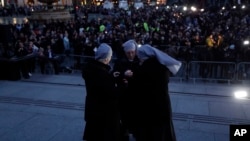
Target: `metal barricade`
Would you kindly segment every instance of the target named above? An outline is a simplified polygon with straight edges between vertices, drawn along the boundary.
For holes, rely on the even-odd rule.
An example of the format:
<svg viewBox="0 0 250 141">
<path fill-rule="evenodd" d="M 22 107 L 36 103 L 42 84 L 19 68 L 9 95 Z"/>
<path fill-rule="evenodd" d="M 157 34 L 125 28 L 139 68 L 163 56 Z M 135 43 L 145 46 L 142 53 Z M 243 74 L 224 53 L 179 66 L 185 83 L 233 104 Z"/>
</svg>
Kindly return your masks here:
<svg viewBox="0 0 250 141">
<path fill-rule="evenodd" d="M 250 82 L 250 62 L 241 62 L 237 64 L 237 70 L 236 77 L 238 78 L 235 78 L 239 81 L 245 81 Z"/>
<path fill-rule="evenodd" d="M 182 61 L 182 65 L 180 69 L 179 70 L 176 75 L 171 75 L 170 78 L 180 80 L 181 83 L 182 81 L 188 79 L 187 68 L 188 70 L 187 65 L 188 64 L 184 61 Z"/>
<path fill-rule="evenodd" d="M 84 66 L 85 68 L 86 63 L 90 60 L 94 60 L 95 58 L 94 56 L 90 56 L 76 55 L 71 54 L 68 56 L 62 55 L 62 57 L 67 57 L 70 59 L 66 61 L 68 62 L 66 63 L 65 62 L 66 59 L 63 60 L 61 64 L 62 64 L 63 67 L 65 67 L 65 64 L 68 64 L 67 65 L 66 67 L 68 67 L 72 69 L 73 71 L 78 72 L 76 71 L 81 71 Z M 114 63 L 116 59 L 116 58 L 113 57 L 110 62 L 111 67 L 113 67 Z"/>
<path fill-rule="evenodd" d="M 63 68 L 67 68 L 67 67 L 73 70 L 74 72 L 81 71 L 82 67 L 84 67 L 84 65 L 90 60 L 95 58 L 92 56 L 88 56 L 74 55 L 70 54 L 68 57 L 69 57 L 69 61 L 68 59 L 66 64 L 64 61 L 66 60 L 65 58 L 61 64 L 63 64 L 61 65 L 67 64 L 67 66 L 62 66 Z M 174 79 L 180 80 L 181 82 L 186 79 L 187 79 L 187 64 L 184 60 L 182 63 L 182 65 L 180 69 L 177 73 L 176 75 L 171 75 L 170 77 Z M 112 68 L 116 60 L 116 58 L 112 58 L 111 62 L 110 63 L 110 64 Z M 66 57 L 65 55 L 62 55 L 62 57 Z"/>
<path fill-rule="evenodd" d="M 235 80 L 236 79 L 236 75 L 237 67 L 236 63 L 232 62 L 223 62 L 205 61 L 191 61 L 188 65 L 188 78 L 193 80 L 195 84 L 196 80 L 222 81 L 230 83 L 230 82 Z"/>
</svg>

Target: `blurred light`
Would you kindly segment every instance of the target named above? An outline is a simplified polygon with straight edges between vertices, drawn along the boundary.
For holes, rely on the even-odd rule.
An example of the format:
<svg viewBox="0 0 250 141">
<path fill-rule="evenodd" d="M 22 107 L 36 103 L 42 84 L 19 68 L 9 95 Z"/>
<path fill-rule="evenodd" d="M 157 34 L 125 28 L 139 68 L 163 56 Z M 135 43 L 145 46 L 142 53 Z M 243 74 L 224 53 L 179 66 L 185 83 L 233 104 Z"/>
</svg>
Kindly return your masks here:
<svg viewBox="0 0 250 141">
<path fill-rule="evenodd" d="M 178 8 L 177 4 L 176 6 L 175 4 L 175 8 Z"/>
<path fill-rule="evenodd" d="M 247 7 L 244 5 L 242 5 L 242 9 L 245 9 Z"/>
<path fill-rule="evenodd" d="M 242 99 L 247 98 L 248 95 L 246 91 L 235 91 L 234 94 L 235 98 Z"/>
<path fill-rule="evenodd" d="M 140 44 L 138 44 L 138 48 L 139 48 L 143 45 Z"/>
<path fill-rule="evenodd" d="M 22 20 L 26 23 L 28 23 L 29 22 L 27 18 L 25 18 Z"/>
<path fill-rule="evenodd" d="M 157 9 L 160 7 L 156 6 L 156 10 Z"/>
<path fill-rule="evenodd" d="M 192 11 L 196 11 L 198 9 L 196 7 L 192 6 L 191 9 Z"/>
<path fill-rule="evenodd" d="M 235 49 L 235 45 L 233 44 L 229 46 L 229 49 L 234 50 Z"/>
<path fill-rule="evenodd" d="M 222 7 L 222 10 L 225 10 L 225 7 Z"/>
<path fill-rule="evenodd" d="M 249 40 L 246 40 L 242 43 L 245 45 L 249 45 Z"/>
<path fill-rule="evenodd" d="M 186 5 L 185 7 L 184 5 L 183 10 L 186 11 L 187 9 Z"/>
<path fill-rule="evenodd" d="M 17 24 L 17 19 L 15 18 L 13 18 L 13 24 Z"/>
<path fill-rule="evenodd" d="M 236 6 L 233 6 L 233 9 L 236 9 Z"/>
<path fill-rule="evenodd" d="M 171 7 L 169 6 L 165 7 L 168 9 Z"/>
<path fill-rule="evenodd" d="M 204 9 L 200 9 L 201 12 L 204 12 Z"/>
</svg>

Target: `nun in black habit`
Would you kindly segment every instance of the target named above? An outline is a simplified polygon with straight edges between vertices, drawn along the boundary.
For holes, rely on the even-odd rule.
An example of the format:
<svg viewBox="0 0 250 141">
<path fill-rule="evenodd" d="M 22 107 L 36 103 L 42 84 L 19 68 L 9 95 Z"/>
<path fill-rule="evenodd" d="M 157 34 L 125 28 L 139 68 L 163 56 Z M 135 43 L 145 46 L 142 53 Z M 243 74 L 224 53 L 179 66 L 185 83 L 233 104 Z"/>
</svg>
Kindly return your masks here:
<svg viewBox="0 0 250 141">
<path fill-rule="evenodd" d="M 123 50 L 126 56 L 120 59 L 116 60 L 113 70 L 113 74 L 116 80 L 117 86 L 119 90 L 120 107 L 122 132 L 122 137 L 121 141 L 129 141 L 129 133 L 133 134 L 134 119 L 133 106 L 132 108 L 134 98 L 133 98 L 136 88 L 136 84 L 134 78 L 134 73 L 135 75 L 139 66 L 139 60 L 137 56 L 136 57 L 137 43 L 133 40 L 129 40 L 122 44 Z"/>
<path fill-rule="evenodd" d="M 137 87 L 137 92 L 134 97 L 138 103 L 133 107 L 136 111 L 134 117 L 136 121 L 136 132 L 135 136 L 137 141 L 176 141 L 176 138 L 172 118 L 172 112 L 171 103 L 168 91 L 169 73 L 171 72 L 175 75 L 181 66 L 181 62 L 178 61 L 159 50 L 151 46 L 146 44 L 137 49 L 137 55 L 140 61 L 140 66 L 138 72 L 135 76 Z"/>
<path fill-rule="evenodd" d="M 120 117 L 118 105 L 118 96 L 114 79 L 110 71 L 110 66 L 108 65 L 111 59 L 112 54 L 112 50 L 110 46 L 104 43 L 102 43 L 97 49 L 95 53 L 95 60 L 90 61 L 82 71 L 82 77 L 84 78 L 86 86 L 86 90 L 87 96 L 86 94 L 85 109 L 85 119 L 86 123 L 83 138 L 83 140 L 90 141 L 120 141 Z"/>
</svg>

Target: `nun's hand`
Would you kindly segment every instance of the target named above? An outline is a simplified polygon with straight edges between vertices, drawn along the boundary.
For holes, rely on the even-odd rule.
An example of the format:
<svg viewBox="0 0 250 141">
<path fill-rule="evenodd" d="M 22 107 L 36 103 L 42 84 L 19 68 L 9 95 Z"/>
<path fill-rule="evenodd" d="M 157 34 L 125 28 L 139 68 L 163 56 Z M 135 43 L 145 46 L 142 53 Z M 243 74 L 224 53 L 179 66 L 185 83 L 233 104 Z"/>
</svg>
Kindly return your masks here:
<svg viewBox="0 0 250 141">
<path fill-rule="evenodd" d="M 121 72 L 117 72 L 117 71 L 113 73 L 114 78 L 115 77 L 119 77 L 120 73 Z"/>
<path fill-rule="evenodd" d="M 133 72 L 130 70 L 126 70 L 124 74 L 126 77 L 132 77 L 133 76 Z"/>
<path fill-rule="evenodd" d="M 126 85 L 128 82 L 128 80 L 127 79 L 123 79 L 123 81 Z"/>
</svg>

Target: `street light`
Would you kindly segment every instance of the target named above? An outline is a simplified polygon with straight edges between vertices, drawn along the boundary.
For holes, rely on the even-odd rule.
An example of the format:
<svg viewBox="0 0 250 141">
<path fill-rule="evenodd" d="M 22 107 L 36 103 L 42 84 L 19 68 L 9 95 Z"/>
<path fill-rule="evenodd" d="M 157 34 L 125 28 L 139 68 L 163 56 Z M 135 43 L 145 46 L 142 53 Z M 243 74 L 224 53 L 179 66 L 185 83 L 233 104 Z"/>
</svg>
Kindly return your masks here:
<svg viewBox="0 0 250 141">
<path fill-rule="evenodd" d="M 187 9 L 186 5 L 185 7 L 184 5 L 183 10 L 186 11 Z"/>
<path fill-rule="evenodd" d="M 198 9 L 196 7 L 192 6 L 191 9 L 192 11 L 196 11 Z"/>
<path fill-rule="evenodd" d="M 247 91 L 243 90 L 238 90 L 240 91 L 235 91 L 234 94 L 235 98 L 240 99 L 245 99 L 249 96 L 248 95 Z"/>
<path fill-rule="evenodd" d="M 249 45 L 249 40 L 245 40 L 243 43 L 243 45 Z"/>
</svg>

